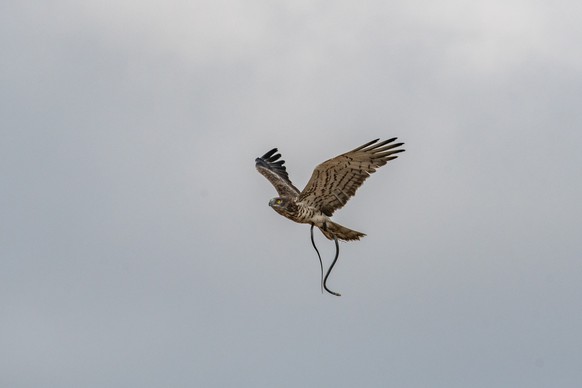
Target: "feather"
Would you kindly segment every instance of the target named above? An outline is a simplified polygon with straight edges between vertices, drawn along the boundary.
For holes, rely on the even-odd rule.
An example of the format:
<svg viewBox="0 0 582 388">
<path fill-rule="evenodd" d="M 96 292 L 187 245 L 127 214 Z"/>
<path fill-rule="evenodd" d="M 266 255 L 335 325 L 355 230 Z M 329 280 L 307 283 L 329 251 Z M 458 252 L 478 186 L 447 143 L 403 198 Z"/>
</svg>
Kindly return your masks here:
<svg viewBox="0 0 582 388">
<path fill-rule="evenodd" d="M 299 190 L 294 186 L 289 178 L 288 174 L 284 165 L 285 161 L 280 159 L 282 154 L 277 153 L 278 149 L 274 148 L 268 152 L 261 157 L 255 159 L 256 169 L 271 182 L 280 196 L 286 196 L 295 197 L 299 194 Z"/>
<path fill-rule="evenodd" d="M 397 138 L 393 138 L 379 143 L 378 139 L 374 140 L 343 154 L 322 163 L 315 168 L 309 181 L 299 196 L 298 201 L 321 210 L 325 215 L 330 216 L 338 209 L 344 206 L 351 197 L 355 195 L 356 191 L 373 172 L 378 168 L 397 157 L 397 153 L 403 152 L 405 149 L 396 149 L 404 143 L 393 143 Z"/>
<path fill-rule="evenodd" d="M 336 210 L 344 206 L 366 179 L 380 167 L 397 158 L 399 153 L 405 150 L 400 148 L 404 143 L 395 143 L 396 137 L 380 142 L 376 139 L 352 150 L 321 163 L 315 168 L 309 181 L 301 193 L 292 183 L 277 148 L 273 148 L 261 157 L 255 159 L 257 170 L 270 181 L 281 197 L 272 200 L 269 204 L 276 212 L 295 222 L 311 224 L 311 241 L 320 261 L 322 280 L 322 288 L 331 294 L 340 296 L 340 294 L 328 289 L 327 280 L 339 256 L 339 249 L 338 240 L 350 241 L 362 238 L 365 234 L 348 228 L 331 221 L 330 218 Z M 334 240 L 336 251 L 334 259 L 324 278 L 323 265 L 320 254 L 313 239 L 313 231 L 314 226 L 318 227 L 327 239 Z"/>
</svg>

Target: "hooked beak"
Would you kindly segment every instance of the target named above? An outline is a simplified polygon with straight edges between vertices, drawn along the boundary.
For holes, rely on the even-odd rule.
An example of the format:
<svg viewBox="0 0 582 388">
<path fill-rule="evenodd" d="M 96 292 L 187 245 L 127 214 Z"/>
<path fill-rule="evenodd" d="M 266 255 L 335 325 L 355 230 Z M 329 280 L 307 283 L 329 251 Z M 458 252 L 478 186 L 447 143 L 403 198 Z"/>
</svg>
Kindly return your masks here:
<svg viewBox="0 0 582 388">
<path fill-rule="evenodd" d="M 274 197 L 273 200 L 272 198 L 269 202 L 269 206 L 272 207 L 275 201 Z"/>
</svg>

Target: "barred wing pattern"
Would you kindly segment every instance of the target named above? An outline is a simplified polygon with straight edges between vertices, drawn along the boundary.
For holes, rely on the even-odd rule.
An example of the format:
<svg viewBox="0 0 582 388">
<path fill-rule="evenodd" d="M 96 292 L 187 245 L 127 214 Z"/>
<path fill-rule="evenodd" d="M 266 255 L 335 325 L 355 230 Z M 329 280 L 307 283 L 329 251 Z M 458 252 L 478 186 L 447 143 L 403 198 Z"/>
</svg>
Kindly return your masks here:
<svg viewBox="0 0 582 388">
<path fill-rule="evenodd" d="M 284 165 L 285 161 L 280 159 L 282 154 L 277 153 L 278 149 L 274 148 L 261 157 L 255 159 L 256 165 L 256 169 L 271 182 L 281 197 L 288 196 L 293 197 L 297 197 L 300 192 L 292 183 L 289 178 L 288 174 Z"/>
<path fill-rule="evenodd" d="M 403 145 L 403 143 L 393 143 L 397 138 L 393 138 L 378 143 L 379 139 L 374 140 L 348 152 L 326 161 L 316 167 L 308 183 L 299 196 L 298 201 L 321 210 L 325 215 L 330 216 L 338 209 L 344 206 L 351 197 L 355 195 L 356 191 L 371 174 L 391 160 L 397 158 L 396 154 L 404 151 L 404 149 L 394 149 Z"/>
</svg>

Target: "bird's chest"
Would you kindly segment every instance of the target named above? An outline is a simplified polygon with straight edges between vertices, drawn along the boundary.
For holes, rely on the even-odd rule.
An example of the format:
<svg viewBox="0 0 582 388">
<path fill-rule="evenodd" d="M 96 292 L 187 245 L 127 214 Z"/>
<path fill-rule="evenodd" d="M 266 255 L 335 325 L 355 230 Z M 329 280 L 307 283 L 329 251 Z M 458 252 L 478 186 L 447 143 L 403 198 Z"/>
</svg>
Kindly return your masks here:
<svg viewBox="0 0 582 388">
<path fill-rule="evenodd" d="M 319 224 L 327 218 L 321 211 L 313 207 L 304 204 L 300 202 L 295 202 L 293 203 L 288 203 L 286 207 L 282 208 L 277 207 L 273 207 L 273 209 L 283 216 L 293 221 L 300 223 L 312 223 Z"/>
<path fill-rule="evenodd" d="M 320 210 L 310 206 L 305 205 L 301 203 L 298 203 L 297 218 L 296 222 L 307 223 L 313 223 L 318 224 L 320 220 L 326 218 L 324 214 Z"/>
</svg>

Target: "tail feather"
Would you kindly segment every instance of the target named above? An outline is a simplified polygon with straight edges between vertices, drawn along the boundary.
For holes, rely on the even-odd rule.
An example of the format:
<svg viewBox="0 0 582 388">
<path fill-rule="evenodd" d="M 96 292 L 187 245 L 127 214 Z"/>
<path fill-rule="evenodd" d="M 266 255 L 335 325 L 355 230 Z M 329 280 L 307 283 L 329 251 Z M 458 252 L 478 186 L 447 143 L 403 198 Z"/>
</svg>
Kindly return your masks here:
<svg viewBox="0 0 582 388">
<path fill-rule="evenodd" d="M 322 232 L 328 239 L 333 240 L 334 236 L 341 240 L 347 241 L 354 240 L 358 240 L 366 235 L 360 232 L 352 230 L 334 222 L 327 220 L 324 226 L 319 228 Z"/>
</svg>

